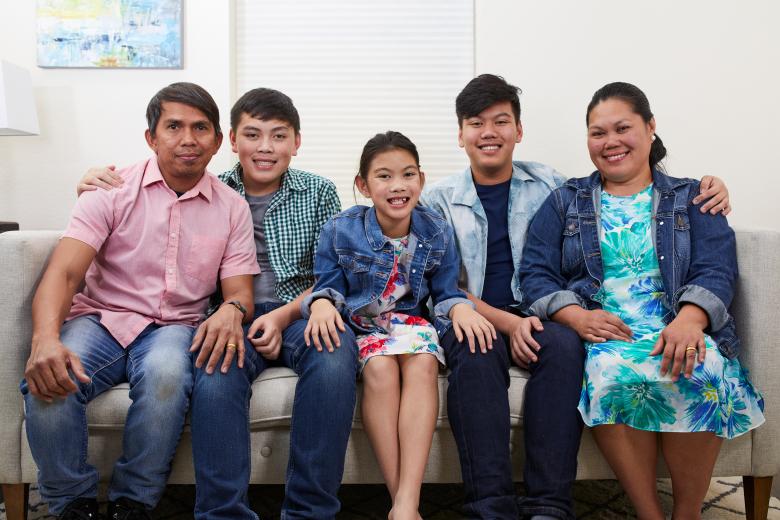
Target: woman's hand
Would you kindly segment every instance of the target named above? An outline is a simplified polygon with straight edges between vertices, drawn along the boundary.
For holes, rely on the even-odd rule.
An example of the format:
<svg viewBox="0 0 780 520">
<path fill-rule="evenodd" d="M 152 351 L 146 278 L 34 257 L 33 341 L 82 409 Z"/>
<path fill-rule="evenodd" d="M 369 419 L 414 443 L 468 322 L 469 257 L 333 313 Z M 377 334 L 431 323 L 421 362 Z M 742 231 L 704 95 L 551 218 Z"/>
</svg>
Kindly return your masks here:
<svg viewBox="0 0 780 520">
<path fill-rule="evenodd" d="M 313 343 L 316 349 L 321 352 L 323 347 L 320 339 L 322 339 L 328 351 L 333 352 L 335 347 L 340 347 L 340 341 L 338 331 L 345 332 L 345 326 L 341 316 L 336 308 L 331 301 L 325 298 L 320 298 L 311 303 L 311 314 L 304 332 L 304 341 L 308 347 Z"/>
<path fill-rule="evenodd" d="M 461 342 L 466 338 L 468 342 L 470 352 L 475 354 L 475 337 L 479 345 L 481 353 L 486 353 L 488 349 L 492 349 L 492 341 L 497 338 L 494 326 L 485 318 L 474 310 L 470 305 L 463 303 L 459 303 L 452 307 L 449 314 L 457 340 Z"/>
<path fill-rule="evenodd" d="M 689 304 L 683 306 L 677 316 L 661 333 L 650 355 L 654 356 L 663 353 L 663 357 L 660 369 L 660 375 L 670 374 L 673 381 L 677 381 L 684 367 L 684 376 L 690 379 L 697 359 L 699 363 L 703 363 L 706 355 L 706 344 L 704 338 L 704 330 L 708 324 L 708 319 L 706 313 L 696 305 Z"/>
<path fill-rule="evenodd" d="M 631 342 L 633 334 L 632 330 L 617 316 L 601 309 L 587 310 L 575 305 L 570 305 L 561 309 L 552 316 L 553 320 L 557 321 L 574 329 L 582 339 L 594 343 L 602 343 L 608 340 L 615 340 Z"/>
<path fill-rule="evenodd" d="M 80 180 L 77 186 L 77 197 L 86 191 L 93 191 L 99 188 L 107 190 L 121 186 L 124 182 L 121 176 L 115 172 L 115 165 L 111 165 L 104 167 L 96 167 L 90 168 L 84 176 Z"/>
</svg>

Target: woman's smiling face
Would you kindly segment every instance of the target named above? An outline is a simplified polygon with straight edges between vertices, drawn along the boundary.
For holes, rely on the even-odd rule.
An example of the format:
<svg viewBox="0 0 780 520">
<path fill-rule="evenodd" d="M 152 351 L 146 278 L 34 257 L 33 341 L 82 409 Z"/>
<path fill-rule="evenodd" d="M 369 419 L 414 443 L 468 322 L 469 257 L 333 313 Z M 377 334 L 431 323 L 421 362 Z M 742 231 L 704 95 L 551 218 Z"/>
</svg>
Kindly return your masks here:
<svg viewBox="0 0 780 520">
<path fill-rule="evenodd" d="M 653 119 L 646 123 L 640 115 L 634 112 L 630 104 L 618 98 L 611 98 L 598 103 L 591 111 L 588 118 L 588 150 L 593 164 L 606 180 L 618 183 L 624 183 L 642 178 L 652 179 L 649 162 L 650 151 L 655 131 L 655 120 Z"/>
</svg>

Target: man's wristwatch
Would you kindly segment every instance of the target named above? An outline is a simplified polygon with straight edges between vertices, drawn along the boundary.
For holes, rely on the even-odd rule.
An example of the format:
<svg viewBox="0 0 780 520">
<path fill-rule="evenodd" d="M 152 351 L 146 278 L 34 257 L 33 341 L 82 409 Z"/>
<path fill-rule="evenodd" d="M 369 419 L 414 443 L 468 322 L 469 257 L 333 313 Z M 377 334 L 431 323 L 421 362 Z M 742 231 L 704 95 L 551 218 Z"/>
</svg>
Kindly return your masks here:
<svg viewBox="0 0 780 520">
<path fill-rule="evenodd" d="M 233 301 L 227 301 L 223 303 L 223 305 L 227 304 L 228 305 L 232 305 L 236 308 L 241 312 L 243 317 L 245 318 L 247 313 L 247 309 L 242 305 L 240 301 L 236 300 L 231 300 Z"/>
</svg>

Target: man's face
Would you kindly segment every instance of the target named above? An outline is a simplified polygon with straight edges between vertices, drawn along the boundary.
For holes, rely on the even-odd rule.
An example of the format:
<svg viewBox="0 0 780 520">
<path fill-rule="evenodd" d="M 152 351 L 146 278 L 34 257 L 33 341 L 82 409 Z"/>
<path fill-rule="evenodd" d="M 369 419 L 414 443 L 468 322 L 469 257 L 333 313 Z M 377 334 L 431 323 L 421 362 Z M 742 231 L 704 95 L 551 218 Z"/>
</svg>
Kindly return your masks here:
<svg viewBox="0 0 780 520">
<path fill-rule="evenodd" d="M 241 117 L 235 131 L 230 131 L 230 139 L 233 152 L 237 153 L 243 170 L 243 180 L 247 194 L 258 196 L 267 194 L 277 190 L 280 184 L 282 175 L 287 171 L 292 157 L 296 155 L 301 142 L 300 135 L 296 133 L 290 123 L 277 119 L 261 120 L 244 113 Z"/>
<path fill-rule="evenodd" d="M 464 148 L 470 160 L 471 168 L 474 173 L 484 177 L 490 177 L 505 171 L 511 171 L 512 156 L 515 144 L 520 142 L 522 138 L 522 124 L 515 119 L 510 101 L 495 103 L 475 116 L 464 118 L 461 122 L 458 135 L 459 145 Z"/>
<path fill-rule="evenodd" d="M 171 188 L 178 191 L 182 188 L 188 189 L 198 181 L 205 171 L 206 167 L 213 156 L 218 151 L 223 136 L 216 134 L 214 127 L 205 114 L 198 109 L 188 105 L 176 102 L 163 102 L 160 118 L 156 127 L 154 137 L 148 129 L 146 135 L 147 142 L 157 156 L 159 166 L 164 178 Z"/>
</svg>

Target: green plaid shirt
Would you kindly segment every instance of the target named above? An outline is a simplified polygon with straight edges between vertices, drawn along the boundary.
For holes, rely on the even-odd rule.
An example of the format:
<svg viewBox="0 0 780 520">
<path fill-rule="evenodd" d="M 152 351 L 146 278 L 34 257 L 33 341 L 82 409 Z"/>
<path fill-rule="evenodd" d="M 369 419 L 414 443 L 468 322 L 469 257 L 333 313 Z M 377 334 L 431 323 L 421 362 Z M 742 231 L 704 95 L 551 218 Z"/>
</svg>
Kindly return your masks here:
<svg viewBox="0 0 780 520">
<path fill-rule="evenodd" d="M 317 241 L 322 225 L 341 210 L 340 202 L 335 185 L 330 180 L 305 171 L 288 168 L 284 175 L 279 189 L 271 199 L 263 223 L 270 265 L 276 277 L 276 295 L 281 301 L 290 302 L 314 284 L 313 268 Z M 238 163 L 230 170 L 218 176 L 220 180 L 245 197 L 245 189 L 242 180 L 242 166 Z"/>
</svg>

